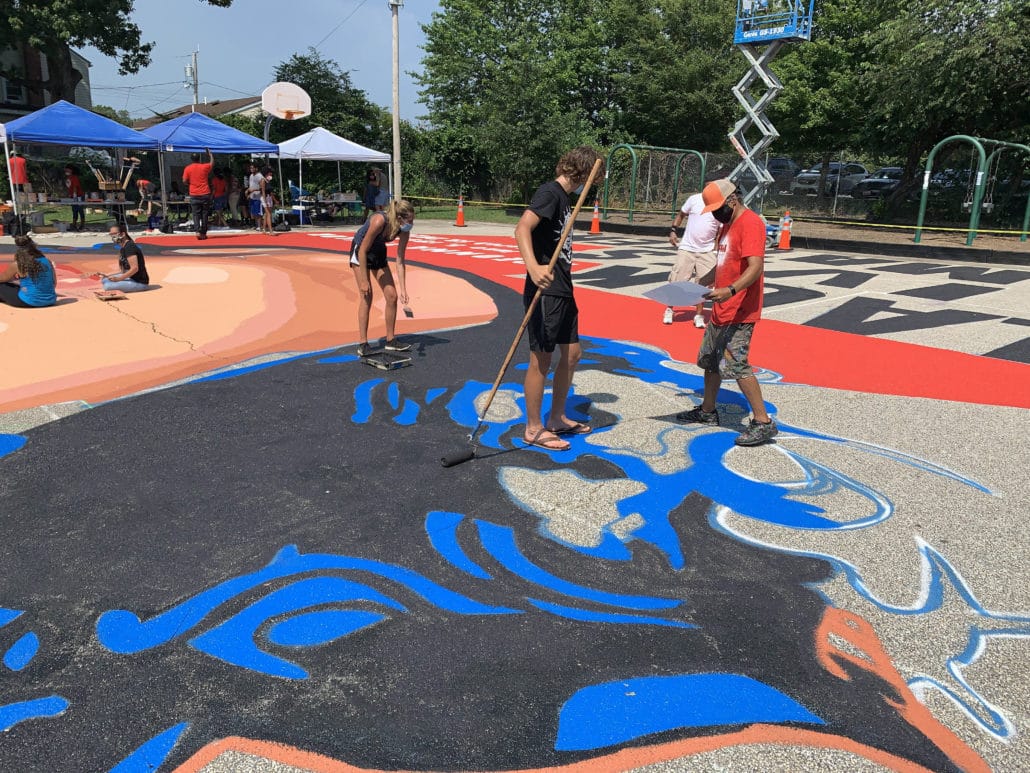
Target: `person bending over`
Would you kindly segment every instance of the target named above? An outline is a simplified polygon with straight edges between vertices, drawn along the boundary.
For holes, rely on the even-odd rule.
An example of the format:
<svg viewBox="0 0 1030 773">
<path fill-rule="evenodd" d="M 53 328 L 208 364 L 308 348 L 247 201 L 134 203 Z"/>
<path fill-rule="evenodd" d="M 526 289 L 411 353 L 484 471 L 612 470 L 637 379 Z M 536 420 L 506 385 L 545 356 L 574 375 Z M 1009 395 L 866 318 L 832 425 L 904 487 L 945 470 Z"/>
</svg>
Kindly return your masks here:
<svg viewBox="0 0 1030 773">
<path fill-rule="evenodd" d="M 104 288 L 109 291 L 136 292 L 149 289 L 149 278 L 143 253 L 139 246 L 133 241 L 122 224 L 110 228 L 110 236 L 113 242 L 119 246 L 119 272 L 112 274 L 99 274 Z"/>
<path fill-rule="evenodd" d="M 19 235 L 14 238 L 17 249 L 12 262 L 0 271 L 0 302 L 19 308 L 34 308 L 52 306 L 56 304 L 56 277 L 53 265 L 39 249 L 32 239 L 26 235 Z"/>
<path fill-rule="evenodd" d="M 384 347 L 386 351 L 401 352 L 411 350 L 411 345 L 397 341 L 395 333 L 398 299 L 404 304 L 408 303 L 405 275 L 405 253 L 414 221 L 414 208 L 404 199 L 391 201 L 384 212 L 374 212 L 358 230 L 353 239 L 350 251 L 350 262 L 359 292 L 358 327 L 360 342 L 356 353 L 363 357 L 373 352 L 368 342 L 368 327 L 373 295 L 371 277 L 375 277 L 382 291 L 385 302 L 386 341 Z M 397 258 L 398 291 L 387 260 L 386 243 L 398 239 Z"/>
<path fill-rule="evenodd" d="M 539 287 L 541 294 L 527 326 L 530 349 L 530 359 L 524 385 L 526 412 L 525 442 L 550 450 L 563 451 L 570 447 L 569 442 L 561 438 L 560 434 L 585 434 L 591 431 L 589 425 L 568 419 L 565 410 L 574 372 L 581 356 L 578 332 L 578 311 L 574 297 L 571 270 L 573 254 L 571 230 L 563 245 L 553 270 L 548 267 L 571 212 L 569 194 L 577 190 L 585 183 L 598 156 L 592 147 L 579 147 L 563 155 L 556 166 L 556 179 L 540 186 L 516 225 L 515 234 L 518 247 L 527 271 L 524 287 L 524 307 L 527 311 Z M 543 394 L 555 347 L 560 350 L 560 360 L 555 369 L 549 420 L 545 427 L 542 417 Z"/>
</svg>

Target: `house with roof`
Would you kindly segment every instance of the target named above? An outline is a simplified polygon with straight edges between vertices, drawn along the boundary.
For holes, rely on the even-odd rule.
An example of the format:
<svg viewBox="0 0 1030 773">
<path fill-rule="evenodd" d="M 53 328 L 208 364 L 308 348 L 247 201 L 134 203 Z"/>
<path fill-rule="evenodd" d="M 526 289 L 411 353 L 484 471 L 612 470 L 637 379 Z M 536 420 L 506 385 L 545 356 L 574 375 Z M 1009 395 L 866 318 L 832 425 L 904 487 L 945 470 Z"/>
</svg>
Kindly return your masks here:
<svg viewBox="0 0 1030 773">
<path fill-rule="evenodd" d="M 192 113 L 197 112 L 216 119 L 229 115 L 238 115 L 246 117 L 256 117 L 262 114 L 260 95 L 233 99 L 207 100 L 197 104 L 187 104 L 158 114 L 151 118 L 137 120 L 132 125 L 134 129 L 140 130 Z"/>
</svg>

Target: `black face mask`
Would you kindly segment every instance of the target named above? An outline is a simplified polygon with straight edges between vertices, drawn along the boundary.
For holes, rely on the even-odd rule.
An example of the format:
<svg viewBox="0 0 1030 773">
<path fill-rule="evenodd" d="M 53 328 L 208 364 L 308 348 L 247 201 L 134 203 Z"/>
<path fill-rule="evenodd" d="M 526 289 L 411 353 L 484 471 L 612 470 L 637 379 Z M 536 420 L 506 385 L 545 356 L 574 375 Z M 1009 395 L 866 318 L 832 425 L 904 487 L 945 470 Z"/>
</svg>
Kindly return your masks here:
<svg viewBox="0 0 1030 773">
<path fill-rule="evenodd" d="M 713 217 L 721 223 L 725 224 L 729 223 L 732 217 L 734 210 L 732 205 L 723 203 L 725 204 L 712 212 Z"/>
</svg>

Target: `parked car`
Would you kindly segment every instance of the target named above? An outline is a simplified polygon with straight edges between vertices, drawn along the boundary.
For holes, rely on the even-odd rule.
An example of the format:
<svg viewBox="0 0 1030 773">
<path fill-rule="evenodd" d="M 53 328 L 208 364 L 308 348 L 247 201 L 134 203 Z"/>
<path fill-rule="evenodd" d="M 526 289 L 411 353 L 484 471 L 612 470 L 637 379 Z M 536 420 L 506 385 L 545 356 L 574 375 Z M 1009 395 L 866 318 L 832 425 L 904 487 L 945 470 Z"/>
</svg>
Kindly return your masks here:
<svg viewBox="0 0 1030 773">
<path fill-rule="evenodd" d="M 852 198 L 884 198 L 891 194 L 899 185 L 903 174 L 903 167 L 883 167 L 854 185 L 851 191 Z"/>
<path fill-rule="evenodd" d="M 801 170 L 801 166 L 790 157 L 771 157 L 767 160 L 766 168 L 773 178 L 772 190 L 786 190 L 797 173 Z M 740 176 L 739 181 L 748 187 L 755 184 L 755 179 L 750 169 L 746 169 Z"/>
<path fill-rule="evenodd" d="M 826 176 L 824 194 L 829 195 L 836 193 L 840 195 L 849 195 L 857 183 L 869 175 L 869 171 L 859 163 L 850 162 L 843 164 L 836 162 L 830 162 L 826 167 Z M 816 194 L 824 166 L 820 165 L 803 171 L 795 177 L 791 185 L 791 192 L 795 194 Z"/>
</svg>

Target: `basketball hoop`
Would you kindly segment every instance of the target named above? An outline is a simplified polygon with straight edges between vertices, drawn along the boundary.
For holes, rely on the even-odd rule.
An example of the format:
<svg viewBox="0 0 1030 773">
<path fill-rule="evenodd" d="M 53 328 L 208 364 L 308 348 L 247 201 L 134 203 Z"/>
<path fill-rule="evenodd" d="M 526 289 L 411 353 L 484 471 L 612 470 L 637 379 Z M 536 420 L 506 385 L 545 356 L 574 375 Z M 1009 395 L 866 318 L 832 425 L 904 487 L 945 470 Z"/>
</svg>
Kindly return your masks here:
<svg viewBox="0 0 1030 773">
<path fill-rule="evenodd" d="M 284 82 L 276 82 L 265 88 L 262 93 L 262 109 L 271 116 L 287 120 L 295 120 L 311 114 L 311 98 L 303 89 L 295 84 Z"/>
</svg>

